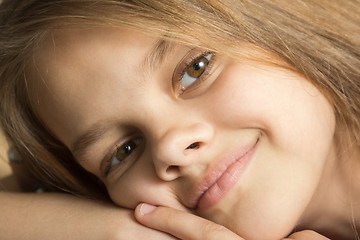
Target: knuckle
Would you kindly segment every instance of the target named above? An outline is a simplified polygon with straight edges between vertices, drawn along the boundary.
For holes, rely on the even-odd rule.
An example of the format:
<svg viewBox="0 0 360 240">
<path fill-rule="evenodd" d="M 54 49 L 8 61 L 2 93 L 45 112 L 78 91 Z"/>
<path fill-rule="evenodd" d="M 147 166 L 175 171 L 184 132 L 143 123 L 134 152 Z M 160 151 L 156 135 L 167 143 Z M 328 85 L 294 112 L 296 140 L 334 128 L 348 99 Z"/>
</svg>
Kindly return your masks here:
<svg viewBox="0 0 360 240">
<path fill-rule="evenodd" d="M 220 233 L 227 231 L 227 230 L 224 226 L 220 225 L 210 222 L 206 222 L 203 227 L 201 231 L 202 239 L 207 239 L 207 236 L 211 236 L 218 235 Z"/>
</svg>

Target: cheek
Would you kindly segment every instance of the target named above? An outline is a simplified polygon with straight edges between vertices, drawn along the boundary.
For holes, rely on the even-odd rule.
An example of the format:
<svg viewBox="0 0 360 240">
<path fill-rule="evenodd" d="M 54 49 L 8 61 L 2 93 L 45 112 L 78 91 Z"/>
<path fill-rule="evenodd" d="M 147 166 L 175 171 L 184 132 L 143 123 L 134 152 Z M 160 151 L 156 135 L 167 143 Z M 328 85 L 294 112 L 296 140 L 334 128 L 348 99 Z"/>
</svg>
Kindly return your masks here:
<svg viewBox="0 0 360 240">
<path fill-rule="evenodd" d="M 234 231 L 246 239 L 278 239 L 282 238 L 292 230 L 299 220 L 312 198 L 318 184 L 322 167 L 318 158 L 312 161 L 307 158 L 294 157 L 289 154 L 277 151 L 267 142 L 263 141 L 255 158 L 252 167 L 246 176 L 229 194 L 226 199 L 222 202 L 211 212 L 201 215 L 225 226 Z"/>
<path fill-rule="evenodd" d="M 264 86 L 263 79 L 258 76 L 249 75 L 247 70 L 238 66 L 240 64 L 231 64 L 225 68 L 222 73 L 214 83 L 207 93 L 206 98 L 203 102 L 210 103 L 209 114 L 210 119 L 215 119 L 217 124 L 225 128 L 257 128 L 261 129 L 266 128 L 266 123 L 263 116 L 267 109 L 272 108 L 267 96 L 264 93 L 269 91 L 268 87 Z"/>
<path fill-rule="evenodd" d="M 138 204 L 143 202 L 159 206 L 165 206 L 183 210 L 185 209 L 172 189 L 170 185 L 159 180 L 149 161 L 144 163 L 141 161 L 135 164 L 123 175 L 110 184 L 106 184 L 109 195 L 112 200 L 116 205 L 127 208 L 134 209 Z"/>
<path fill-rule="evenodd" d="M 306 80 L 298 76 L 280 69 L 266 69 L 243 66 L 239 64 L 230 64 L 222 73 L 209 91 L 205 102 L 211 102 L 209 112 L 211 119 L 215 119 L 217 123 L 225 128 L 239 129 L 248 128 L 254 128 L 262 130 L 271 138 L 275 141 L 292 143 L 289 139 L 311 145 L 307 147 L 313 148 L 312 143 L 320 144 L 316 139 L 332 139 L 334 133 L 335 123 L 335 116 L 332 108 L 323 95 L 311 84 Z M 308 142 L 302 141 L 304 139 L 311 139 Z"/>
<path fill-rule="evenodd" d="M 212 118 L 221 128 L 242 134 L 246 128 L 254 128 L 262 130 L 264 134 L 259 146 L 256 159 L 243 183 L 230 194 L 226 200 L 210 213 L 203 216 L 222 224 L 250 239 L 258 239 L 254 236 L 269 236 L 269 239 L 279 239 L 289 232 L 299 219 L 313 195 L 320 180 L 324 166 L 329 158 L 332 148 L 335 123 L 335 117 L 331 106 L 321 94 L 309 83 L 305 80 L 290 74 L 261 71 L 246 73 L 243 68 L 233 67 L 227 68 L 210 90 L 208 102 L 212 100 L 212 106 L 217 112 Z"/>
</svg>

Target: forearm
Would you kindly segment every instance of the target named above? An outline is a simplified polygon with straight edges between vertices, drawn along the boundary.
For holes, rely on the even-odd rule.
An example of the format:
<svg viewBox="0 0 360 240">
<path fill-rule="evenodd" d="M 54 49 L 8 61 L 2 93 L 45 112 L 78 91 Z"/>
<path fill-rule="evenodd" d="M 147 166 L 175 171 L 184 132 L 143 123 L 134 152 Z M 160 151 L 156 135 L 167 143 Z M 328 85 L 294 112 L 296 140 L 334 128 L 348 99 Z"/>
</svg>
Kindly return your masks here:
<svg viewBox="0 0 360 240">
<path fill-rule="evenodd" d="M 133 216 L 133 211 L 120 208 L 113 205 L 96 201 L 78 198 L 70 195 L 50 193 L 42 194 L 38 194 L 10 193 L 0 192 L 0 235 L 2 240 L 25 239 L 48 240 L 65 239 L 69 240 L 74 239 L 78 240 L 124 239 L 174 239 L 168 235 L 145 227 L 136 222 Z"/>
<path fill-rule="evenodd" d="M 86 236 L 92 236 L 92 239 L 99 239 L 98 232 L 93 226 L 86 224 L 87 221 L 94 222 L 94 219 L 88 219 L 94 216 L 111 213 L 112 206 L 103 204 L 96 202 L 81 199 L 63 194 L 15 194 L 2 192 L 0 195 L 0 232 L 3 239 L 90 239 L 88 238 L 83 238 L 82 233 L 86 232 Z"/>
</svg>

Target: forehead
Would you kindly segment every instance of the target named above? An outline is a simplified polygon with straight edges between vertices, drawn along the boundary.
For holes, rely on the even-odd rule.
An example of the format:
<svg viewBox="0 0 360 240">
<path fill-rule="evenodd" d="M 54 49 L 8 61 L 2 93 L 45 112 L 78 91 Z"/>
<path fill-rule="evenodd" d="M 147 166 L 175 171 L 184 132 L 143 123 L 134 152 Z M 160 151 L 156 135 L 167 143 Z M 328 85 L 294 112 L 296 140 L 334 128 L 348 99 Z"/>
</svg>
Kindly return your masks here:
<svg viewBox="0 0 360 240">
<path fill-rule="evenodd" d="M 56 30 L 46 39 L 36 55 L 35 60 L 35 67 L 40 78 L 48 87 L 53 86 L 59 91 L 63 85 L 71 83 L 72 87 L 77 84 L 82 84 L 81 79 L 76 77 L 83 74 L 87 74 L 91 75 L 92 72 L 98 72 L 99 67 L 103 67 L 104 63 L 109 65 L 112 62 L 120 67 L 123 64 L 127 64 L 133 59 L 134 61 L 142 59 L 155 40 L 155 38 L 148 37 L 138 32 L 120 28 L 113 28 L 98 27 L 85 29 L 84 28 Z M 85 81 L 91 81 L 91 77 Z"/>
<path fill-rule="evenodd" d="M 53 133 L 64 143 L 72 142 L 74 123 L 80 120 L 84 129 L 90 124 L 90 119 L 86 119 L 89 115 L 96 116 L 99 105 L 106 109 L 106 104 L 101 103 L 111 91 L 112 82 L 120 82 L 129 77 L 130 69 L 134 70 L 145 57 L 157 38 L 148 37 L 140 33 L 125 29 L 97 27 L 90 29 L 64 29 L 54 31 L 46 40 L 37 53 L 34 59 L 34 66 L 29 77 L 29 93 L 34 111 Z M 127 84 L 122 84 L 122 91 L 126 91 Z M 87 107 L 83 107 L 86 102 Z"/>
</svg>

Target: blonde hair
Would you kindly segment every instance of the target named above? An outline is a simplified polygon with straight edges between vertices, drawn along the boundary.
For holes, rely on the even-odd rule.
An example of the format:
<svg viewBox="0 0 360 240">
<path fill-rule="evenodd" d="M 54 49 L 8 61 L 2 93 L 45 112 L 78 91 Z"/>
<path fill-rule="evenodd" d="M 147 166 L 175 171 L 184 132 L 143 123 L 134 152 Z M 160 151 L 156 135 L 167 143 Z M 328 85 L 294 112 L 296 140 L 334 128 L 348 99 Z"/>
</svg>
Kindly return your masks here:
<svg viewBox="0 0 360 240">
<path fill-rule="evenodd" d="M 32 62 L 33 52 L 40 48 L 43 40 L 55 29 L 76 26 L 91 26 L 95 24 L 120 25 L 175 41 L 194 44 L 231 57 L 248 57 L 255 54 L 257 59 L 262 57 L 255 52 L 266 51 L 281 59 L 285 66 L 304 76 L 322 91 L 333 105 L 337 120 L 337 131 L 343 136 L 347 136 L 358 145 L 360 137 L 360 2 L 356 0 L 296 0 L 292 1 L 274 0 L 166 0 L 57 0 L 47 1 L 43 0 L 5 0 L 0 9 L 0 104 L 1 124 L 9 139 L 39 176 L 59 188 L 76 194 L 98 196 L 104 193 L 103 187 L 96 183 L 96 179 L 85 171 L 77 164 L 70 151 L 49 132 L 41 121 L 32 111 L 26 85 L 26 70 Z"/>
</svg>

